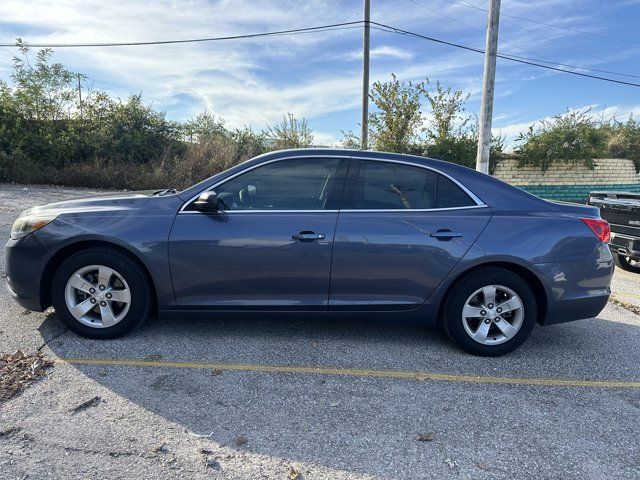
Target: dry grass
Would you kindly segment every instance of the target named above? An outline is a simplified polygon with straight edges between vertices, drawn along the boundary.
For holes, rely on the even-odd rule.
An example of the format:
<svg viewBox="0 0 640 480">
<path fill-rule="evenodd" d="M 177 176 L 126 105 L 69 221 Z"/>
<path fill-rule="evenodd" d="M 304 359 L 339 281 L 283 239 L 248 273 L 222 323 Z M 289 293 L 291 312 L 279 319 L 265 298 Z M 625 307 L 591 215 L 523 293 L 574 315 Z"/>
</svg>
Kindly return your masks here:
<svg viewBox="0 0 640 480">
<path fill-rule="evenodd" d="M 1 166 L 6 181 L 29 184 L 53 184 L 77 187 L 138 190 L 168 188 L 185 188 L 247 159 L 250 155 L 242 155 L 235 143 L 224 138 L 214 138 L 207 141 L 188 145 L 186 152 L 178 157 L 167 152 L 159 158 L 143 163 L 137 163 L 113 160 L 109 161 L 97 158 L 77 163 L 72 163 L 62 167 L 44 167 L 23 161 L 11 160 L 5 157 Z"/>
</svg>

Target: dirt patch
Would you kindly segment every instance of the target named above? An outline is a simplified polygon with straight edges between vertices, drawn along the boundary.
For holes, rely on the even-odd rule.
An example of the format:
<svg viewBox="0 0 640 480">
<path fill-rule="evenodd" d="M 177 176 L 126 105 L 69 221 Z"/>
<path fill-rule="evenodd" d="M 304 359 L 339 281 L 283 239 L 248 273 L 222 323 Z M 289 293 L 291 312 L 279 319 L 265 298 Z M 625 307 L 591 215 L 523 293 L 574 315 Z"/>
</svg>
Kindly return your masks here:
<svg viewBox="0 0 640 480">
<path fill-rule="evenodd" d="M 50 360 L 45 358 L 41 351 L 33 354 L 26 354 L 19 350 L 15 352 L 10 354 L 4 354 L 0 356 L 0 403 L 8 400 L 18 394 L 32 383 L 46 375 L 46 370 L 54 363 Z"/>
<path fill-rule="evenodd" d="M 619 306 L 637 315 L 640 315 L 640 307 L 620 299 L 614 296 L 611 296 L 609 300 L 610 302 Z"/>
</svg>

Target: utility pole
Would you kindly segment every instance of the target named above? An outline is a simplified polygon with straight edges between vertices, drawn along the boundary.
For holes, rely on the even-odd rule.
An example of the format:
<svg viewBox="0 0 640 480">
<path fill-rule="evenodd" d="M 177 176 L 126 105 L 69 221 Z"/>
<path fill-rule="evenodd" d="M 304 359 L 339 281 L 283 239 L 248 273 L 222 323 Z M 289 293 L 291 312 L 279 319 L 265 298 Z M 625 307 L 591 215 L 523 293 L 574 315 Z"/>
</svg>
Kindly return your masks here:
<svg viewBox="0 0 640 480">
<path fill-rule="evenodd" d="M 77 75 L 78 93 L 79 99 L 79 103 L 80 119 L 82 120 L 83 118 L 81 88 L 81 75 L 79 72 Z"/>
<path fill-rule="evenodd" d="M 478 146 L 476 162 L 476 170 L 489 174 L 489 161 L 493 105 L 497 49 L 498 39 L 500 0 L 489 0 L 489 6 L 487 22 L 485 57 L 479 131 Z"/>
<path fill-rule="evenodd" d="M 363 50 L 363 78 L 362 89 L 362 119 L 361 123 L 362 127 L 361 134 L 361 150 L 368 150 L 368 116 L 369 94 L 369 73 L 370 41 L 370 0 L 364 0 Z"/>
</svg>

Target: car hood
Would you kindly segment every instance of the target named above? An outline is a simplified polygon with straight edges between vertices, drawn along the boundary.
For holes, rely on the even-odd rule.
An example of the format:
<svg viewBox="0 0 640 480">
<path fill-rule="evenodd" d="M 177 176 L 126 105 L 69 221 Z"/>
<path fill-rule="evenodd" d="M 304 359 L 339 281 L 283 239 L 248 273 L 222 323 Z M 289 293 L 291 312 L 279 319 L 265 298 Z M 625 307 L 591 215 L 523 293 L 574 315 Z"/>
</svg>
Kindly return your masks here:
<svg viewBox="0 0 640 480">
<path fill-rule="evenodd" d="M 152 198 L 161 198 L 159 197 L 151 197 L 152 191 L 145 191 L 141 192 L 127 192 L 120 194 L 107 194 L 100 196 L 70 200 L 52 203 L 31 208 L 23 212 L 22 215 L 43 213 L 41 214 L 56 214 L 118 210 L 135 209 L 139 208 L 146 204 Z"/>
</svg>

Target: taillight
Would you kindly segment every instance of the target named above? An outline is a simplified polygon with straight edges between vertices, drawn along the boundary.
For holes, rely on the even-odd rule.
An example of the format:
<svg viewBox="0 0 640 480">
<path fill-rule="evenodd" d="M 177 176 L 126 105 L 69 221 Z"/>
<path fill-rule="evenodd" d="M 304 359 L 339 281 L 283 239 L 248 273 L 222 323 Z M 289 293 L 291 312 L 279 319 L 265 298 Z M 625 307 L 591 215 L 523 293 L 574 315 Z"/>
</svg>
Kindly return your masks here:
<svg viewBox="0 0 640 480">
<path fill-rule="evenodd" d="M 588 226 L 601 241 L 605 243 L 609 243 L 611 238 L 611 233 L 610 226 L 608 222 L 602 219 L 596 218 L 581 218 L 580 220 Z"/>
</svg>

